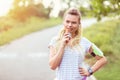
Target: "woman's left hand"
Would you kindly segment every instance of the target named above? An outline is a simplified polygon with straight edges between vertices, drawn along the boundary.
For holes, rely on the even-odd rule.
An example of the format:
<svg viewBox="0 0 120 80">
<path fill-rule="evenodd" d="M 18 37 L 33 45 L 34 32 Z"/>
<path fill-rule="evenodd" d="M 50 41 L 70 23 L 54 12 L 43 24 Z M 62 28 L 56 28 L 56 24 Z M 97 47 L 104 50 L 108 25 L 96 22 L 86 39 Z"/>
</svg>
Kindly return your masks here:
<svg viewBox="0 0 120 80">
<path fill-rule="evenodd" d="M 81 76 L 89 76 L 91 74 L 87 71 L 89 70 L 84 69 L 86 68 L 79 67 L 79 72 Z"/>
</svg>

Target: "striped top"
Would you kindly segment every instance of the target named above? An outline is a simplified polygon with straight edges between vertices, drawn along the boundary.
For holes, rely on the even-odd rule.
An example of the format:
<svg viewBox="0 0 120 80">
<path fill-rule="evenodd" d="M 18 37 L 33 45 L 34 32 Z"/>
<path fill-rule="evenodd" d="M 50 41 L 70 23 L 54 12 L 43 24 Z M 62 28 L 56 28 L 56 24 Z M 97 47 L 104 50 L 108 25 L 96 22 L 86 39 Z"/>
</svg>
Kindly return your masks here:
<svg viewBox="0 0 120 80">
<path fill-rule="evenodd" d="M 80 43 L 79 44 L 80 48 L 76 48 L 76 47 L 71 48 L 67 46 L 65 48 L 63 57 L 60 65 L 57 69 L 56 72 L 56 80 L 83 80 L 81 79 L 85 76 L 81 76 L 79 72 L 78 67 L 85 67 L 84 63 L 84 59 L 85 55 L 88 51 L 90 47 L 92 44 L 89 40 L 84 37 L 80 40 Z M 49 46 L 54 46 L 55 42 L 56 42 L 56 38 L 53 38 L 50 43 Z"/>
</svg>

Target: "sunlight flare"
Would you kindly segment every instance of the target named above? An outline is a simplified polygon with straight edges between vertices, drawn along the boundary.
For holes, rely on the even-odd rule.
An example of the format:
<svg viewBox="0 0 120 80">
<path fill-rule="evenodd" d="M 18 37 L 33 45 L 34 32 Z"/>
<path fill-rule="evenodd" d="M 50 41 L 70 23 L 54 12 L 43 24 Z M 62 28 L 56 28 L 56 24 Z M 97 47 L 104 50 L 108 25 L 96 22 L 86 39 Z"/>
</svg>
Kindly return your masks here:
<svg viewBox="0 0 120 80">
<path fill-rule="evenodd" d="M 8 12 L 12 6 L 13 0 L 0 0 L 0 16 L 5 16 Z"/>
</svg>

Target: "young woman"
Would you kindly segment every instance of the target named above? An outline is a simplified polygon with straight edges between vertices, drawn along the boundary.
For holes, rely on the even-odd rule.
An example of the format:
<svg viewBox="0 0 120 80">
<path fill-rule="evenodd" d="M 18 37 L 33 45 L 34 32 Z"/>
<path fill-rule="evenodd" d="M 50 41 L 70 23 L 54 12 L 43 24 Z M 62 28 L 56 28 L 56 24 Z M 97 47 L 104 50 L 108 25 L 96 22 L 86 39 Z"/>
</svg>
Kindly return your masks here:
<svg viewBox="0 0 120 80">
<path fill-rule="evenodd" d="M 61 30 L 59 35 L 53 38 L 50 42 L 49 46 L 50 50 L 49 59 L 49 65 L 51 69 L 56 70 L 56 80 L 86 80 L 86 78 L 94 73 L 104 65 L 107 61 L 104 55 L 103 54 L 94 44 L 84 37 L 82 37 L 81 32 L 82 27 L 81 26 L 81 15 L 79 11 L 75 8 L 69 8 L 64 15 L 63 25 L 64 25 L 62 30 Z M 93 66 L 89 67 L 84 67 L 84 61 L 85 55 L 88 53 L 95 57 L 96 58 L 96 62 Z"/>
</svg>

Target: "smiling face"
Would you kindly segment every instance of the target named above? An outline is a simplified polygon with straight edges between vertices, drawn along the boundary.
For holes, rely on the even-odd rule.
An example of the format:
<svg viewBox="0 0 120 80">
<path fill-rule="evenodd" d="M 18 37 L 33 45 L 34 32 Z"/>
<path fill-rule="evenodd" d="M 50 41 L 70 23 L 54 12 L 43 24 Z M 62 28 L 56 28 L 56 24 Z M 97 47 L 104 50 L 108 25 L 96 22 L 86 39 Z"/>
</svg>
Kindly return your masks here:
<svg viewBox="0 0 120 80">
<path fill-rule="evenodd" d="M 67 29 L 70 33 L 74 34 L 78 29 L 80 24 L 80 20 L 78 16 L 77 15 L 67 14 L 64 16 L 64 23 L 63 21 L 65 32 Z"/>
</svg>

